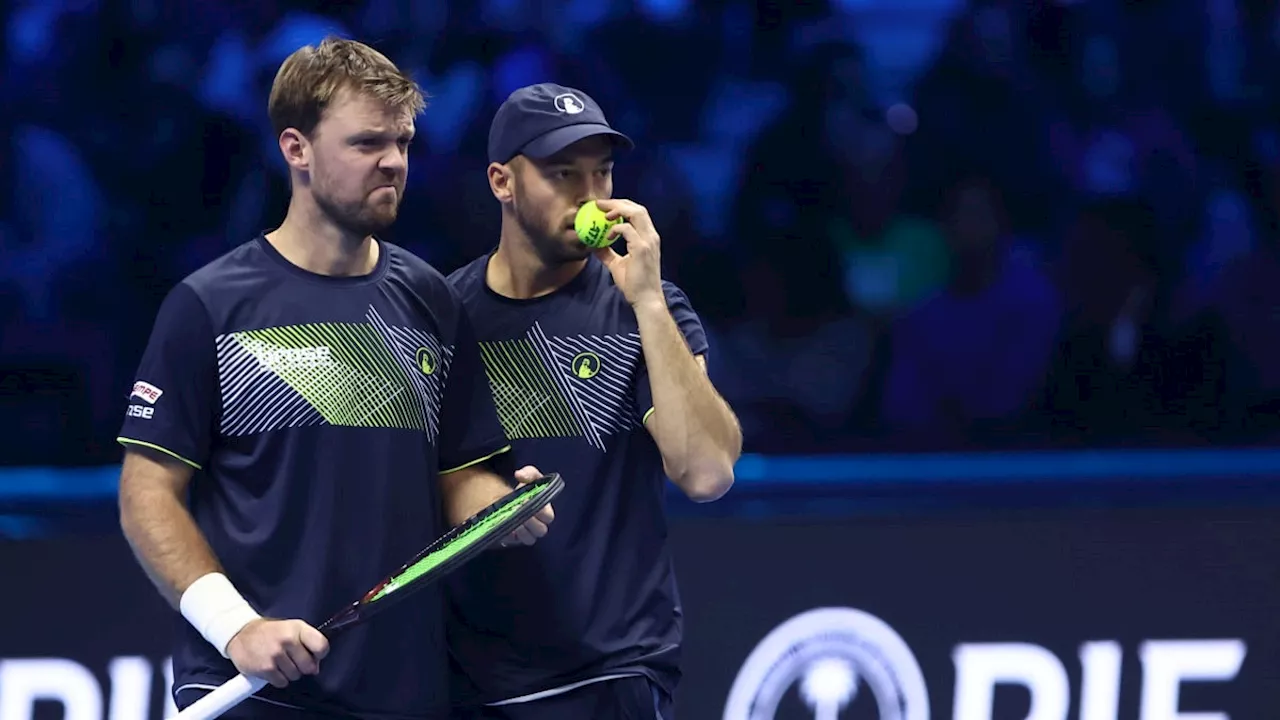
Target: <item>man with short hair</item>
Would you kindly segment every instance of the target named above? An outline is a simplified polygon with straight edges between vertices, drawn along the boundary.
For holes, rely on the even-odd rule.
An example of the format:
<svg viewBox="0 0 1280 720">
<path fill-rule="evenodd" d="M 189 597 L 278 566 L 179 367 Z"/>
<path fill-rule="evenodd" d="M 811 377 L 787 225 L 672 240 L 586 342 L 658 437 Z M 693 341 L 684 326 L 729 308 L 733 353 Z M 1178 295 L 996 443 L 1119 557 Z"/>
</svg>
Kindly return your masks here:
<svg viewBox="0 0 1280 720">
<path fill-rule="evenodd" d="M 121 527 L 148 576 L 183 616 L 173 657 L 174 699 L 181 709 L 240 672 L 267 679 L 271 685 L 224 717 L 259 718 L 347 717 L 442 718 L 447 711 L 447 672 L 440 595 L 429 589 L 371 623 L 351 629 L 332 649 L 314 625 L 349 604 L 455 524 L 511 489 L 484 462 L 508 449 L 488 392 L 467 314 L 441 274 L 409 252 L 374 237 L 395 220 L 404 191 L 415 118 L 425 106 L 424 93 L 384 55 L 359 42 L 332 38 L 294 52 L 278 70 L 268 108 L 291 179 L 292 197 L 282 225 L 240 246 L 183 279 L 163 301 L 138 373 L 119 440 L 126 448 L 120 484 Z M 544 534 L 552 513 L 545 511 L 507 541 L 528 544 Z M 521 482 L 538 477 L 535 467 L 518 471 Z"/>
<path fill-rule="evenodd" d="M 684 292 L 661 278 L 658 234 L 646 208 L 630 200 L 612 199 L 614 152 L 632 147 L 631 139 L 610 127 L 596 102 L 578 89 L 544 83 L 516 90 L 500 107 L 490 129 L 488 179 L 503 216 L 498 248 L 452 274 L 449 280 L 463 298 L 481 344 L 481 356 L 516 463 L 554 463 L 567 477 L 557 501 L 557 529 L 536 545 L 480 559 L 449 582 L 449 641 L 457 678 L 457 717 L 508 720 L 671 718 L 682 635 L 681 608 L 669 549 L 663 499 L 667 477 L 694 501 L 713 501 L 729 490 L 742 444 L 738 422 L 705 373 L 706 335 Z M 627 254 L 584 246 L 573 229 L 577 209 L 594 200 L 610 219 L 624 220 L 608 230 L 612 238 L 625 240 Z"/>
</svg>

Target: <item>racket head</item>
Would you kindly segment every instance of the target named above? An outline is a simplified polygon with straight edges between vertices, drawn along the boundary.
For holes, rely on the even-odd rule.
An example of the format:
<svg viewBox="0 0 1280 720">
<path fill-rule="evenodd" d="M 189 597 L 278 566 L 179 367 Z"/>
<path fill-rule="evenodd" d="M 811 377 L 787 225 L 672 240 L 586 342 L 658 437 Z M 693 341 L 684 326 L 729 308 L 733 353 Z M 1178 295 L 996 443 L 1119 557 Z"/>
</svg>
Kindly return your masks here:
<svg viewBox="0 0 1280 720">
<path fill-rule="evenodd" d="M 564 489 L 564 481 L 558 473 L 550 473 L 534 481 L 520 485 L 441 536 L 370 590 L 360 599 L 331 618 L 317 629 L 329 635 L 342 628 L 362 621 L 429 586 L 512 533 L 552 501 Z"/>
</svg>

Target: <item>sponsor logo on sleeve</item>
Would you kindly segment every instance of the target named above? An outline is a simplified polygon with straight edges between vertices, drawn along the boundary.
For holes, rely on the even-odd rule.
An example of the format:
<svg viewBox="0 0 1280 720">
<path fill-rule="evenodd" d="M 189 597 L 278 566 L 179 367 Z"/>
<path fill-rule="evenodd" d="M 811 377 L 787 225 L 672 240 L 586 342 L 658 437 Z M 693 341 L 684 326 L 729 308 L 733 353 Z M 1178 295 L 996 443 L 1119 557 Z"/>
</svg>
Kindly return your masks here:
<svg viewBox="0 0 1280 720">
<path fill-rule="evenodd" d="M 154 405 L 159 398 L 164 393 L 161 389 L 149 383 L 142 381 L 136 381 L 131 392 L 130 398 L 138 398 L 149 404 Z"/>
</svg>

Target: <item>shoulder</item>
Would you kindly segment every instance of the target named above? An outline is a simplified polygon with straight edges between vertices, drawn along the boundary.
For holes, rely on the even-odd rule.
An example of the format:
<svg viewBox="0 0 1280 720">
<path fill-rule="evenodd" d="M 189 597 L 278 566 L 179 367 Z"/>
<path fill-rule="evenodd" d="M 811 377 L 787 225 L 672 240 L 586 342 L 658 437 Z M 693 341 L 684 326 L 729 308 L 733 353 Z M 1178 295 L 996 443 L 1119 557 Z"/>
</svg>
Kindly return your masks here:
<svg viewBox="0 0 1280 720">
<path fill-rule="evenodd" d="M 460 307 L 461 302 L 458 294 L 444 274 L 424 259 L 397 245 L 383 241 L 382 246 L 388 257 L 387 279 L 408 288 L 422 300 L 433 306 L 444 305 L 454 308 Z"/>
<path fill-rule="evenodd" d="M 194 271 L 181 281 L 179 285 L 188 287 L 204 302 L 209 303 L 220 297 L 225 297 L 229 291 L 239 287 L 245 287 L 243 280 L 260 269 L 269 260 L 258 245 L 256 238 L 239 245 Z"/>
<path fill-rule="evenodd" d="M 687 307 L 692 311 L 692 304 L 688 296 L 681 288 L 671 281 L 663 280 L 662 283 L 663 290 L 668 306 L 673 308 L 677 306 Z"/>
<path fill-rule="evenodd" d="M 269 260 L 258 245 L 256 238 L 240 244 L 189 274 L 173 287 L 164 301 L 164 307 L 169 313 L 183 315 L 194 320 L 197 315 L 202 322 L 210 322 L 216 308 L 242 301 L 257 285 L 253 279 L 260 277 L 263 266 Z"/>
<path fill-rule="evenodd" d="M 389 275 L 397 276 L 414 285 L 423 285 L 435 288 L 445 289 L 448 285 L 444 274 L 424 259 L 398 245 L 384 241 L 380 241 L 381 250 L 387 253 L 387 271 Z"/>
<path fill-rule="evenodd" d="M 485 254 L 466 264 L 447 276 L 447 282 L 459 296 L 465 299 L 473 295 L 482 289 L 489 256 Z"/>
</svg>

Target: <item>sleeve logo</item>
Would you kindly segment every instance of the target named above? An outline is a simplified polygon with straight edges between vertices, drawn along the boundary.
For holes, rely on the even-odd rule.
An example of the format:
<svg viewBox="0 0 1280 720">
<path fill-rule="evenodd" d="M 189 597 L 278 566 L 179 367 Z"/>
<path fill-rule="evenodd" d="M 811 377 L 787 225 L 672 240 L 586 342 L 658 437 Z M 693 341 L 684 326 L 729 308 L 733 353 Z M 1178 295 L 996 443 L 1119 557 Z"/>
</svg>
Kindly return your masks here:
<svg viewBox="0 0 1280 720">
<path fill-rule="evenodd" d="M 129 398 L 137 397 L 149 404 L 154 405 L 163 392 L 160 388 L 143 381 L 136 381 Z"/>
</svg>

